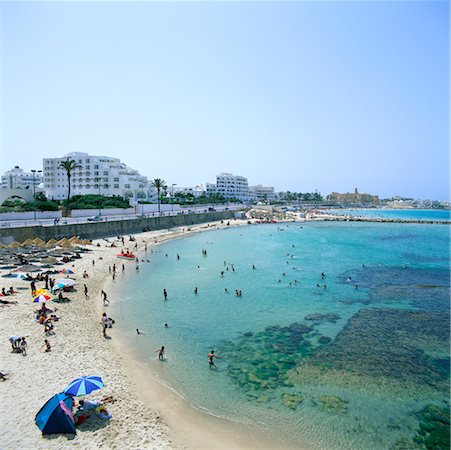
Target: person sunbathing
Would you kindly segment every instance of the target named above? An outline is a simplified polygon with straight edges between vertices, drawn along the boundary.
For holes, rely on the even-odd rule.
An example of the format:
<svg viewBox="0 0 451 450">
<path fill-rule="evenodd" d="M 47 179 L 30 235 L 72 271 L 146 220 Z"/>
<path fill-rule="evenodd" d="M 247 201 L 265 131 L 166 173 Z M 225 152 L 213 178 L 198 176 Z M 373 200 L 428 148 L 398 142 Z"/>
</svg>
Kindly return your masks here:
<svg viewBox="0 0 451 450">
<path fill-rule="evenodd" d="M 19 302 L 15 301 L 11 301 L 5 300 L 0 299 L 0 304 L 8 305 L 9 304 L 16 304 Z"/>
</svg>

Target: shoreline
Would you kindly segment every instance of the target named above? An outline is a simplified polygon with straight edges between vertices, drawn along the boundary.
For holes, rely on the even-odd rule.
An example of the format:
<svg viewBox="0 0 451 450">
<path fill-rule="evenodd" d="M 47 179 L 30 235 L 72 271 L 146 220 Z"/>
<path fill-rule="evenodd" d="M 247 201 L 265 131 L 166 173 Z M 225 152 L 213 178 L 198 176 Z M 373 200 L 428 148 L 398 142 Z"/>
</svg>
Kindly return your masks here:
<svg viewBox="0 0 451 450">
<path fill-rule="evenodd" d="M 255 425 L 242 424 L 229 419 L 215 416 L 192 405 L 170 386 L 158 378 L 157 374 L 152 374 L 144 362 L 139 361 L 138 355 L 132 353 L 123 335 L 121 339 L 113 339 L 112 344 L 123 364 L 123 369 L 134 382 L 148 405 L 157 405 L 171 431 L 171 439 L 180 446 L 191 449 L 244 449 L 279 450 L 293 448 L 301 449 L 295 444 L 280 437 L 276 438 L 271 432 Z M 141 260 L 144 256 L 143 245 L 145 239 L 149 250 L 169 241 L 212 230 L 234 228 L 238 226 L 248 226 L 247 219 L 230 221 L 231 226 L 217 222 L 196 225 L 187 230 L 183 226 L 173 229 L 142 233 L 134 235 L 139 245 L 137 255 Z M 115 282 L 108 280 L 104 285 L 104 289 L 111 291 Z M 119 311 L 118 300 L 113 298 L 114 305 L 112 309 Z M 158 242 L 149 242 L 155 237 Z M 118 338 L 123 334 L 118 330 Z M 120 283 L 127 282 L 121 279 Z"/>
<path fill-rule="evenodd" d="M 260 428 L 233 423 L 197 410 L 168 387 L 164 385 L 131 358 L 114 327 L 107 332 L 113 339 L 104 339 L 99 321 L 103 311 L 109 312 L 102 304 L 99 292 L 104 288 L 111 296 L 112 282 L 108 269 L 114 263 L 119 266 L 116 254 L 121 248 L 121 243 L 114 249 L 108 245 L 116 238 L 96 239 L 81 259 L 57 267 L 75 270 L 73 277 L 77 282 L 77 292 L 68 295 L 71 303 L 59 304 L 50 301 L 46 304 L 61 318 L 55 325 L 56 335 L 48 337 L 53 349 L 46 354 L 41 348 L 45 338 L 43 327 L 36 322 L 34 310 L 38 309 L 32 301 L 29 282 L 12 278 L 1 279 L 6 289 L 11 285 L 21 290 L 7 299 L 19 303 L 0 308 L 0 329 L 2 338 L 0 371 L 8 374 L 6 381 L 0 382 L 0 434 L 5 448 L 64 448 L 68 446 L 83 448 L 124 448 L 124 441 L 127 448 L 177 449 L 196 448 L 243 448 L 276 449 L 289 447 Z M 35 415 L 47 400 L 80 375 L 97 375 L 103 378 L 106 387 L 89 395 L 87 399 L 113 395 L 117 402 L 107 406 L 113 418 L 101 427 L 88 421 L 79 427 L 75 436 L 62 434 L 43 436 L 34 422 Z M 171 239 L 221 226 L 227 228 L 226 223 L 215 222 L 163 230 L 150 231 L 134 235 L 136 240 L 129 248 L 138 242 L 137 256 L 143 249 L 143 239 L 147 241 L 148 248 Z M 28 356 L 12 353 L 8 337 L 15 334 L 28 336 Z M 247 219 L 230 221 L 232 226 L 247 225 Z M 83 284 L 88 286 L 90 298 L 84 299 Z M 89 273 L 89 278 L 82 279 L 84 269 Z M 0 275 L 9 272 L 0 266 Z M 43 287 L 43 283 L 37 282 L 37 288 Z M 116 283 L 122 282 L 118 275 Z"/>
</svg>

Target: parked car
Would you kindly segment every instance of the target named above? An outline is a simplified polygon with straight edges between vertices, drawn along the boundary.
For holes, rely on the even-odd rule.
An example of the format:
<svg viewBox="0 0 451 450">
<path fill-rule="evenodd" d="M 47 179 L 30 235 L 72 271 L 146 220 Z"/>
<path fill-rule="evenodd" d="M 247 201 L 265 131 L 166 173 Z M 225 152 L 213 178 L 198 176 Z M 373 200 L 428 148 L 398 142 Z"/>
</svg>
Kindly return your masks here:
<svg viewBox="0 0 451 450">
<path fill-rule="evenodd" d="M 102 221 L 105 219 L 102 216 L 98 215 L 90 217 L 89 216 L 87 220 L 91 222 L 97 222 Z"/>
</svg>

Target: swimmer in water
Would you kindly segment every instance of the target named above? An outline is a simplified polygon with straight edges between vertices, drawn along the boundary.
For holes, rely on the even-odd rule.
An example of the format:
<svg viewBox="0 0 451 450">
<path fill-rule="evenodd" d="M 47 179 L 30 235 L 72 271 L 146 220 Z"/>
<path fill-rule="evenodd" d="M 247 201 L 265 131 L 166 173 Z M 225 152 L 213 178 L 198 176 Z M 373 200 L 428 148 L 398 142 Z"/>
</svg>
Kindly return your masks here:
<svg viewBox="0 0 451 450">
<path fill-rule="evenodd" d="M 163 360 L 164 359 L 164 355 L 165 347 L 163 346 L 162 345 L 161 349 L 160 349 L 155 352 L 159 354 L 158 355 L 159 360 Z"/>
<path fill-rule="evenodd" d="M 138 330 L 140 329 L 136 329 L 137 336 L 138 335 L 143 335 L 144 333 L 140 331 Z"/>
<path fill-rule="evenodd" d="M 215 366 L 214 362 L 214 358 L 216 358 L 220 359 L 220 357 L 219 357 L 214 354 L 214 350 L 211 350 L 211 351 L 208 356 L 210 369 L 214 366 Z"/>
</svg>

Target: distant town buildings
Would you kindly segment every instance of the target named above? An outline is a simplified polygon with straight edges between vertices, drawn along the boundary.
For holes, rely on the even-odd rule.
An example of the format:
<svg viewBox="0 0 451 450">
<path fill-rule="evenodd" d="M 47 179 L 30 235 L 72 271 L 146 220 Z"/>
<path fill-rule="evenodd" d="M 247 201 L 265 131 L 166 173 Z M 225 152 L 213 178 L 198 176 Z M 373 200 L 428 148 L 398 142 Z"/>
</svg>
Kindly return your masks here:
<svg viewBox="0 0 451 450">
<path fill-rule="evenodd" d="M 26 172 L 18 166 L 15 166 L 14 168 L 4 173 L 1 177 L 1 185 L 3 189 L 32 189 L 34 184 L 35 190 L 42 182 L 42 174 L 36 171 L 34 174 L 31 172 Z"/>
<path fill-rule="evenodd" d="M 173 193 L 176 194 L 182 194 L 186 195 L 190 194 L 197 198 L 198 197 L 202 196 L 205 192 L 205 188 L 201 185 L 197 185 L 193 187 L 182 187 L 177 185 L 173 185 Z"/>
<path fill-rule="evenodd" d="M 364 204 L 378 205 L 380 204 L 380 200 L 378 196 L 364 193 L 359 193 L 356 187 L 354 193 L 341 193 L 333 192 L 325 198 L 328 202 L 335 203 L 343 205 L 366 205 Z"/>
<path fill-rule="evenodd" d="M 212 183 L 207 183 L 206 188 L 206 194 L 209 195 L 215 194 L 219 194 L 226 198 L 234 198 L 241 201 L 245 202 L 249 200 L 249 189 L 248 182 L 247 178 L 238 175 L 234 175 L 230 173 L 222 173 L 216 176 L 216 184 Z"/>
<path fill-rule="evenodd" d="M 138 171 L 130 168 L 117 158 L 105 156 L 95 156 L 80 152 L 71 152 L 60 158 L 43 158 L 43 175 L 44 189 L 48 198 L 57 200 L 66 199 L 68 190 L 67 179 L 67 172 L 60 167 L 60 163 L 68 159 L 73 160 L 80 166 L 73 171 L 71 181 L 71 195 L 78 195 L 95 194 L 109 196 L 117 195 L 129 200 L 133 203 L 141 199 L 148 201 L 156 201 L 156 190 L 152 187 L 147 177 L 140 175 Z"/>
<path fill-rule="evenodd" d="M 274 187 L 270 186 L 256 185 L 257 186 L 253 186 L 249 187 L 249 198 L 253 201 L 274 201 L 276 198 L 276 193 L 275 195 Z"/>
</svg>

